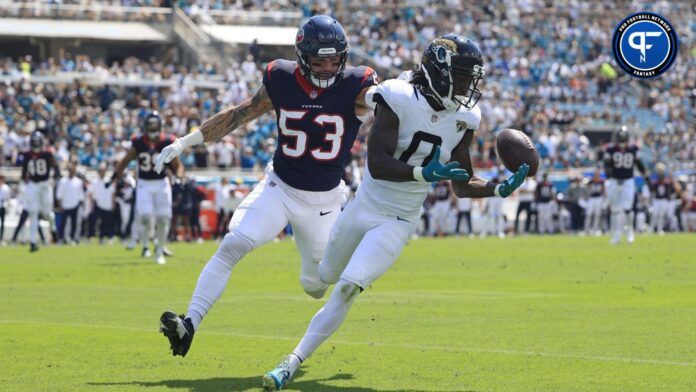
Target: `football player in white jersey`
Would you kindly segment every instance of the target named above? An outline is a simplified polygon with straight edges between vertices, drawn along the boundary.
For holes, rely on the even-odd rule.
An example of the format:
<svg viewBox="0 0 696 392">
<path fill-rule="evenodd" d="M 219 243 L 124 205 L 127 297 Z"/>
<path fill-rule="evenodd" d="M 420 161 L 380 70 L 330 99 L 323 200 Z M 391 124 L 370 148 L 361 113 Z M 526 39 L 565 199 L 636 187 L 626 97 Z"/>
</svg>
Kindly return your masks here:
<svg viewBox="0 0 696 392">
<path fill-rule="evenodd" d="M 336 285 L 328 301 L 312 320 L 305 335 L 293 352 L 273 370 L 265 374 L 262 381 L 266 390 L 280 390 L 304 361 L 340 326 L 357 295 L 389 269 L 417 227 L 421 207 L 432 181 L 450 180 L 456 197 L 507 197 L 524 182 L 530 167 L 523 164 L 514 175 L 502 183 L 489 182 L 473 174 L 469 148 L 480 122 L 480 110 L 476 105 L 481 94 L 476 85 L 484 75 L 482 53 L 473 41 L 454 34 L 437 38 L 426 48 L 420 69 L 412 74 L 410 80 L 387 80 L 368 94 L 368 101 L 376 104 L 375 121 L 369 137 L 367 168 L 354 200 L 348 203 L 331 229 L 328 246 L 319 267 L 321 281 Z"/>
</svg>

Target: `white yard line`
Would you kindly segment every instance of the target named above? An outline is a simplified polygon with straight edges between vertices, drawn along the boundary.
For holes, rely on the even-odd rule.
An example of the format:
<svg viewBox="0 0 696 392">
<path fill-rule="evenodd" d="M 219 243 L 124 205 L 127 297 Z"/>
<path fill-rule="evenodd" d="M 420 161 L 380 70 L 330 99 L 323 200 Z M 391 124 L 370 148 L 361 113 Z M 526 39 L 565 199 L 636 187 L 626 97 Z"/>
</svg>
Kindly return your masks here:
<svg viewBox="0 0 696 392">
<path fill-rule="evenodd" d="M 332 342 L 337 344 L 369 346 L 423 350 L 458 352 L 472 352 L 511 355 L 517 355 L 574 359 L 581 360 L 617 362 L 656 365 L 691 367 L 696 367 L 696 363 L 692 362 L 674 361 L 621 357 L 609 356 L 598 356 L 575 354 L 566 354 L 520 350 L 476 348 L 472 347 L 461 347 L 426 345 L 402 343 L 384 343 L 333 339 Z M 152 333 L 157 332 L 156 328 L 149 329 L 143 328 L 81 323 L 66 323 L 39 321 L 7 320 L 0 320 L 0 324 L 15 324 L 46 325 L 82 328 L 97 328 Z M 268 340 L 277 340 L 294 342 L 299 341 L 300 336 L 293 337 L 274 335 L 265 335 L 241 333 L 222 331 L 206 331 L 202 334 L 241 337 Z"/>
</svg>

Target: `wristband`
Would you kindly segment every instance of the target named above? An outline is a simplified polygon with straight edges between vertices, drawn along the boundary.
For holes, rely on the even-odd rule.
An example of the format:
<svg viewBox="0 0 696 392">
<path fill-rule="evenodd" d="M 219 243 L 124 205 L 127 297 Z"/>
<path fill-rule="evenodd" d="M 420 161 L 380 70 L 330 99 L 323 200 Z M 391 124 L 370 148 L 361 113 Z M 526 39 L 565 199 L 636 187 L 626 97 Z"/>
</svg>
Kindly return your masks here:
<svg viewBox="0 0 696 392">
<path fill-rule="evenodd" d="M 501 197 L 500 192 L 500 188 L 502 184 L 497 184 L 494 189 L 494 195 L 498 197 Z"/>
<path fill-rule="evenodd" d="M 194 146 L 200 144 L 204 142 L 204 138 L 202 134 L 199 129 L 196 130 L 184 136 L 179 139 L 184 147 L 189 147 Z"/>
<path fill-rule="evenodd" d="M 423 176 L 422 172 L 423 168 L 419 166 L 415 166 L 413 170 L 413 176 L 416 181 L 423 182 L 427 182 Z"/>
</svg>

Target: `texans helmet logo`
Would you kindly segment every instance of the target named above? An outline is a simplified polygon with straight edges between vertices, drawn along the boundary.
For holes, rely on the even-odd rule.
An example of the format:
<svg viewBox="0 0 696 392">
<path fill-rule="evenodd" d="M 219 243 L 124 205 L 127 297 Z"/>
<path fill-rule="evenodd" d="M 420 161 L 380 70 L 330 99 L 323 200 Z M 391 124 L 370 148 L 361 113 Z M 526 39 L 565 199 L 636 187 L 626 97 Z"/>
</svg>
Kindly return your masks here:
<svg viewBox="0 0 696 392">
<path fill-rule="evenodd" d="M 304 37 L 304 33 L 303 29 L 299 29 L 299 30 L 296 36 L 296 44 L 300 43 L 303 41 Z"/>
</svg>

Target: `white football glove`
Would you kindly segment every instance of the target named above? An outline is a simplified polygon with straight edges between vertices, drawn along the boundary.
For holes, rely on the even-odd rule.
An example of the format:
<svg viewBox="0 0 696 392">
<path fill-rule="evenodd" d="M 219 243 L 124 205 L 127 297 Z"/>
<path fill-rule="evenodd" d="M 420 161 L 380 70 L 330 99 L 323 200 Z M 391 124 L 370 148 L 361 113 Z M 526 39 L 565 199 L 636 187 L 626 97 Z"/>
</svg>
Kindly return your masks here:
<svg viewBox="0 0 696 392">
<path fill-rule="evenodd" d="M 161 173 L 163 169 L 165 164 L 171 161 L 182 153 L 184 149 L 184 146 L 180 139 L 177 138 L 174 142 L 164 148 L 161 153 L 154 158 L 155 170 L 157 173 Z"/>
</svg>

